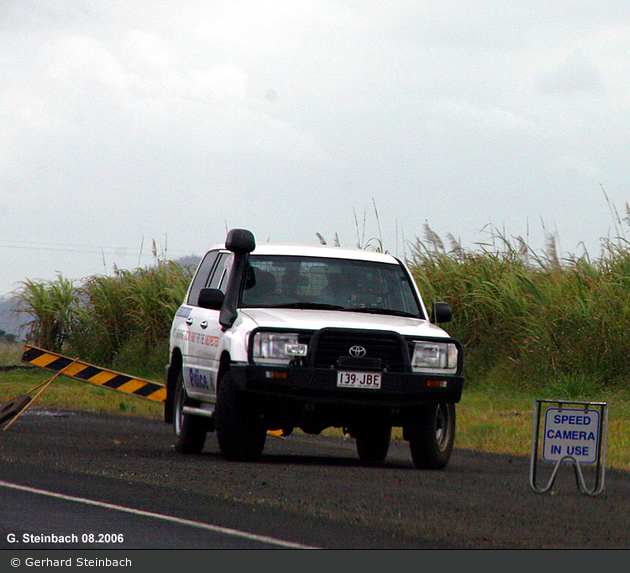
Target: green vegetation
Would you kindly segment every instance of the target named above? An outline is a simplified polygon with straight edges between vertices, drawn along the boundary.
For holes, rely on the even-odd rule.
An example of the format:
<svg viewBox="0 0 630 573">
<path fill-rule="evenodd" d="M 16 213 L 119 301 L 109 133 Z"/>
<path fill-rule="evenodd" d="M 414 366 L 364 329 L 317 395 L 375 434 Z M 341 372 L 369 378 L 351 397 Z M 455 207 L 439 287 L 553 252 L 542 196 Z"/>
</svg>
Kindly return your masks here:
<svg viewBox="0 0 630 573">
<path fill-rule="evenodd" d="M 605 243 L 600 259 L 592 262 L 587 255 L 559 260 L 552 239 L 544 256 L 534 254 L 520 238 L 512 242 L 496 233 L 491 234 L 492 244 L 481 245 L 478 251 L 466 251 L 455 244 L 447 251 L 440 240 L 427 228 L 427 241 L 412 244 L 410 266 L 427 301 L 446 300 L 453 305 L 454 319 L 448 327 L 449 333 L 463 342 L 465 348 L 467 380 L 472 387 L 494 388 L 515 387 L 542 392 L 554 387 L 568 397 L 576 391 L 594 393 L 604 388 L 611 389 L 625 384 L 629 373 L 630 339 L 630 251 L 625 241 Z"/>
<path fill-rule="evenodd" d="M 517 390 L 507 387 L 501 391 L 476 388 L 465 390 L 462 400 L 457 409 L 457 430 L 456 447 L 499 453 L 530 456 L 532 443 L 534 399 L 561 399 L 562 395 L 551 390 L 539 392 Z M 608 432 L 606 466 L 630 471 L 630 390 L 626 389 L 609 390 L 604 388 L 594 394 L 590 393 L 573 395 L 569 400 L 599 401 L 608 403 Z"/>
<path fill-rule="evenodd" d="M 104 413 L 147 417 L 155 419 L 162 419 L 163 413 L 163 408 L 160 404 L 129 395 L 109 390 L 77 381 L 63 376 L 57 378 L 37 397 L 39 390 L 33 391 L 52 377 L 54 373 L 34 367 L 27 367 L 0 372 L 0 403 L 6 402 L 23 394 L 28 394 L 36 400 L 28 407 L 77 410 L 99 413 Z"/>
<path fill-rule="evenodd" d="M 609 402 L 609 465 L 630 469 L 630 392 L 626 383 L 630 370 L 630 245 L 624 238 L 602 242 L 602 252 L 595 260 L 586 255 L 559 258 L 553 237 L 549 237 L 544 253 L 535 253 L 522 238 L 508 238 L 493 229 L 487 229 L 488 241 L 468 251 L 448 235 L 449 247 L 425 224 L 424 237 L 409 244 L 408 262 L 428 306 L 439 299 L 452 304 L 455 318 L 446 329 L 464 344 L 466 387 L 458 412 L 458 447 L 527 455 L 531 444 L 533 399 L 538 398 L 603 401 Z M 30 343 L 117 370 L 161 381 L 167 360 L 168 335 L 172 317 L 184 296 L 193 269 L 158 259 L 152 268 L 118 272 L 112 277 L 92 277 L 77 286 L 59 276 L 55 282 L 25 283 L 19 294 L 32 318 Z M 155 416 L 156 405 L 136 406 L 139 400 L 61 379 L 40 399 L 44 405 L 51 399 L 59 405 Z M 0 380 L 0 401 L 25 391 L 38 376 L 29 370 L 6 372 Z M 382 249 L 382 240 L 370 242 L 358 237 L 364 248 Z M 87 406 L 82 404 L 88 392 L 91 397 Z M 0 366 L 8 360 L 0 355 Z M 65 387 L 66 396 L 58 399 Z"/>
<path fill-rule="evenodd" d="M 78 286 L 58 275 L 57 280 L 36 282 L 26 281 L 17 293 L 22 302 L 22 312 L 27 312 L 32 319 L 29 325 L 29 343 L 54 352 L 63 353 L 98 365 L 128 372 L 138 376 L 148 376 L 152 373 L 161 372 L 168 359 L 168 338 L 173 317 L 184 297 L 194 269 L 185 268 L 172 261 L 157 260 L 152 268 L 129 271 L 118 270 L 113 276 L 92 276 Z"/>
</svg>

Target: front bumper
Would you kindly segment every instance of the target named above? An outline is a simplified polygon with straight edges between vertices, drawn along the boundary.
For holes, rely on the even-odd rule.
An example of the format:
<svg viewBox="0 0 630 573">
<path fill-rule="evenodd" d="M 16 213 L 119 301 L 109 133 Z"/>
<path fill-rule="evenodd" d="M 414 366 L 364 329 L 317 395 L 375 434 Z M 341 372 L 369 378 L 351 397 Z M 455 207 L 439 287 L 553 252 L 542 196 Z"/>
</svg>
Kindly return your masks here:
<svg viewBox="0 0 630 573">
<path fill-rule="evenodd" d="M 456 403 L 460 401 L 465 379 L 459 375 L 428 375 L 412 372 L 381 372 L 381 389 L 341 388 L 337 386 L 338 370 L 333 368 L 316 368 L 300 366 L 292 367 L 280 367 L 232 364 L 230 371 L 239 389 L 247 394 L 283 398 L 314 404 L 363 405 L 397 407 L 410 407 L 442 402 Z"/>
</svg>

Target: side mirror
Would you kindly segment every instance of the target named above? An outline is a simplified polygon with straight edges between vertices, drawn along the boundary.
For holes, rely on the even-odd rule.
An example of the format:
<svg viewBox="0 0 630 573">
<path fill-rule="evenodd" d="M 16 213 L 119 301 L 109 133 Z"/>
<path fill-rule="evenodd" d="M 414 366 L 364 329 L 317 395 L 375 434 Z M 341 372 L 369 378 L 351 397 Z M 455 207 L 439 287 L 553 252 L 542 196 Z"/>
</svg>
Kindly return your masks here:
<svg viewBox="0 0 630 573">
<path fill-rule="evenodd" d="M 254 235 L 249 230 L 241 229 L 233 229 L 228 232 L 225 245 L 227 250 L 234 252 L 236 254 L 246 254 L 252 252 L 255 248 L 256 245 Z"/>
<path fill-rule="evenodd" d="M 202 288 L 199 294 L 198 301 L 198 306 L 202 308 L 213 310 L 221 310 L 225 296 L 222 290 L 210 288 Z"/>
<path fill-rule="evenodd" d="M 452 308 L 450 304 L 445 302 L 436 302 L 433 307 L 430 318 L 431 322 L 436 323 L 442 323 L 449 322 L 452 318 Z"/>
</svg>

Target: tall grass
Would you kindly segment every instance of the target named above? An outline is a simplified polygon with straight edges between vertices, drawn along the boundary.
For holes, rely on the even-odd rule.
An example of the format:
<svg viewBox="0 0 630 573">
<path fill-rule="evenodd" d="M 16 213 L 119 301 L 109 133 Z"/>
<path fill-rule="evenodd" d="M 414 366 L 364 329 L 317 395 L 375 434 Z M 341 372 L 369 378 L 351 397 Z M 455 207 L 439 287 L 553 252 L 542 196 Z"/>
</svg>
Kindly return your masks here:
<svg viewBox="0 0 630 573">
<path fill-rule="evenodd" d="M 34 344 L 55 352 L 59 352 L 68 338 L 75 320 L 77 309 L 77 295 L 73 283 L 59 275 L 55 281 L 36 282 L 29 280 L 25 281 L 20 292 L 20 298 L 23 305 L 20 311 L 29 313 L 31 320 L 27 325 L 30 329 L 30 338 Z"/>
<path fill-rule="evenodd" d="M 444 241 L 425 224 L 423 237 L 407 243 L 407 261 L 427 304 L 443 299 L 452 304 L 455 318 L 446 330 L 463 343 L 465 351 L 465 375 L 469 385 L 555 388 L 572 397 L 603 385 L 612 386 L 627 381 L 630 371 L 630 245 L 623 239 L 602 242 L 602 253 L 593 261 L 588 255 L 559 257 L 554 238 L 549 236 L 544 252 L 534 252 L 521 237 L 508 237 L 492 228 L 484 229 L 488 240 L 466 250 L 449 234 Z M 86 360 L 139 374 L 161 369 L 166 361 L 170 322 L 186 291 L 193 271 L 171 262 L 158 259 L 151 268 L 115 272 L 114 276 L 92 276 L 77 286 L 60 276 L 54 282 L 25 282 L 20 294 L 23 306 L 32 316 L 30 341 L 53 351 L 65 351 Z M 359 235 L 364 247 L 383 251 L 381 239 L 371 242 Z"/>
<path fill-rule="evenodd" d="M 547 385 L 563 380 L 569 386 L 586 377 L 593 383 L 612 385 L 627 380 L 629 373 L 630 333 L 630 248 L 623 240 L 604 242 L 601 256 L 594 262 L 586 255 L 559 260 L 554 241 L 549 238 L 546 252 L 535 254 L 521 238 L 510 239 L 491 229 L 492 240 L 473 251 L 463 249 L 455 243 L 448 249 L 427 227 L 424 241 L 417 240 L 411 247 L 410 267 L 427 300 L 447 300 L 453 305 L 455 318 L 448 331 L 464 343 L 467 377 L 471 383 L 511 383 L 530 386 Z"/>
<path fill-rule="evenodd" d="M 27 339 L 30 343 L 55 352 L 63 352 L 102 366 L 120 367 L 137 374 L 160 371 L 168 360 L 168 337 L 173 316 L 184 298 L 193 270 L 171 261 L 157 260 L 153 267 L 133 270 L 116 270 L 113 276 L 93 276 L 76 285 L 60 276 L 56 280 L 39 282 L 25 281 L 17 294 L 21 301 L 21 312 L 28 312 L 32 319 Z"/>
</svg>

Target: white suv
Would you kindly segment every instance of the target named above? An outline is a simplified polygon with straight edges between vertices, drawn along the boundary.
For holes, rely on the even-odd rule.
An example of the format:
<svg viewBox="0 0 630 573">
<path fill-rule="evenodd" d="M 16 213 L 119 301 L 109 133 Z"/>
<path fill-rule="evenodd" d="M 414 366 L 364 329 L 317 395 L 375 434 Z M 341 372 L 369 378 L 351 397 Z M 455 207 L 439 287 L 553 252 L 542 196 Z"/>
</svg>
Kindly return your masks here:
<svg viewBox="0 0 630 573">
<path fill-rule="evenodd" d="M 225 244 L 214 247 L 205 255 L 193 278 L 185 300 L 175 315 L 171 332 L 165 421 L 174 425 L 176 451 L 194 453 L 202 451 L 207 431 L 216 431 L 221 453 L 230 460 L 251 460 L 261 455 L 268 431 L 282 431 L 286 436 L 296 428 L 315 435 L 330 427 L 342 428 L 355 439 L 359 458 L 366 463 L 380 463 L 388 456 L 392 427 L 402 427 L 404 439 L 409 441 L 413 461 L 417 468 L 444 468 L 450 459 L 455 433 L 455 403 L 460 400 L 463 386 L 461 344 L 433 323 L 450 321 L 452 308 L 446 303 L 436 303 L 430 318 L 410 272 L 400 260 L 388 254 L 321 246 L 257 245 L 251 231 L 234 229 L 228 233 Z"/>
</svg>

